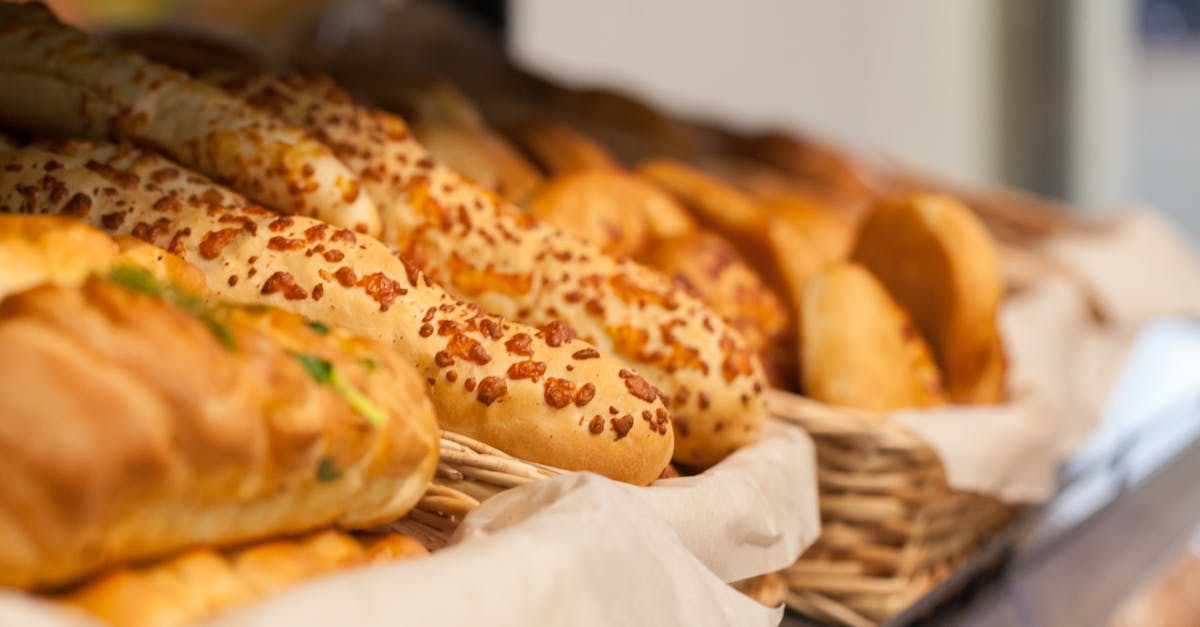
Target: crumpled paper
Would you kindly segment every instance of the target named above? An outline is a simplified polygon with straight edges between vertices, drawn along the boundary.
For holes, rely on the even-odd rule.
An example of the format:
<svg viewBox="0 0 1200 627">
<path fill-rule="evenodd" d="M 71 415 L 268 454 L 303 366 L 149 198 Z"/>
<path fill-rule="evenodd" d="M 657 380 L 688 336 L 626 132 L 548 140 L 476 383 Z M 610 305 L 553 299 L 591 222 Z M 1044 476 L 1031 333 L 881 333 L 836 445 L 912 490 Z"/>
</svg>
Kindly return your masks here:
<svg viewBox="0 0 1200 627">
<path fill-rule="evenodd" d="M 427 558 L 371 566 L 314 580 L 249 606 L 234 609 L 210 622 L 214 626 L 321 625 L 541 625 L 778 625 L 783 608 L 765 608 L 734 590 L 726 582 L 780 569 L 792 563 L 819 533 L 814 449 L 806 434 L 791 425 L 770 424 L 761 442 L 741 450 L 699 476 L 664 480 L 647 489 L 629 486 L 586 473 L 570 473 L 509 490 L 487 501 L 464 519 L 451 546 Z M 90 624 L 22 594 L 0 596 L 0 624 L 60 626 Z"/>
<path fill-rule="evenodd" d="M 1154 211 L 1137 211 L 1121 216 L 1104 230 L 1056 237 L 1044 243 L 1041 252 L 1070 270 L 1069 276 L 1053 273 L 1006 302 L 999 320 L 1009 358 L 1011 402 L 1001 406 L 962 406 L 895 412 L 893 417 L 925 439 L 942 458 L 951 487 L 992 495 L 1009 502 L 1042 502 L 1054 493 L 1059 466 L 1094 430 L 1140 329 L 1155 318 L 1168 315 L 1200 315 L 1200 257 L 1170 223 Z M 1095 301 L 1106 316 L 1103 324 L 1091 316 L 1084 296 Z"/>
</svg>

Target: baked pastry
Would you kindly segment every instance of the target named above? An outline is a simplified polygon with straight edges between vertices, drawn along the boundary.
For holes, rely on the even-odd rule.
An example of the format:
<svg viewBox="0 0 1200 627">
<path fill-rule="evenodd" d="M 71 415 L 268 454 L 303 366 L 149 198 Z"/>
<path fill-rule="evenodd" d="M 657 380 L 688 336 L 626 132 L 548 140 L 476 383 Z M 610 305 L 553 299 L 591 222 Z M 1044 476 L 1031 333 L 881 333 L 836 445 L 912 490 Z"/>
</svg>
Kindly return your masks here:
<svg viewBox="0 0 1200 627">
<path fill-rule="evenodd" d="M 621 257 L 636 257 L 654 246 L 654 242 L 682 235 L 696 229 L 696 224 L 682 207 L 671 197 L 634 174 L 605 167 L 578 170 L 554 177 L 528 204 L 529 213 L 577 237 L 598 246 L 606 254 Z"/>
<path fill-rule="evenodd" d="M 1003 401 L 1006 363 L 996 317 L 1004 290 L 995 246 L 981 222 L 968 208 L 949 196 L 917 194 L 887 200 L 877 205 L 863 223 L 852 257 L 876 275 L 895 300 L 911 314 L 923 336 L 927 339 L 942 370 L 951 400 L 957 403 L 995 403 Z"/>
<path fill-rule="evenodd" d="M 121 251 L 110 237 L 98 231 L 62 218 L 49 216 L 25 217 L 2 215 L 0 219 L 0 300 L 8 295 L 43 284 L 77 286 L 94 273 L 107 271 L 113 264 Z"/>
<path fill-rule="evenodd" d="M 226 551 L 192 549 L 167 559 L 144 566 L 121 567 L 72 590 L 54 596 L 57 601 L 81 609 L 115 627 L 161 627 L 194 623 L 226 610 L 249 603 L 321 575 L 350 569 L 371 563 L 403 560 L 427 555 L 425 548 L 413 538 L 400 534 L 349 534 L 326 530 L 295 538 L 271 540 Z"/>
<path fill-rule="evenodd" d="M 760 356 L 769 380 L 776 387 L 785 388 L 791 383 L 783 369 L 792 361 L 793 347 L 783 340 L 790 325 L 789 312 L 772 290 L 766 286 L 731 244 L 710 231 L 701 230 L 658 242 L 643 257 L 644 262 L 665 274 L 712 307 L 742 333 L 748 343 Z"/>
<path fill-rule="evenodd" d="M 806 287 L 802 317 L 801 367 L 805 395 L 824 403 L 881 411 L 942 405 L 945 401 L 939 373 L 927 346 L 910 318 L 892 299 L 871 273 L 858 264 L 845 263 L 832 266 L 815 274 Z"/>
<path fill-rule="evenodd" d="M 404 515 L 418 501 L 432 477 L 437 457 L 437 429 L 432 407 L 415 372 L 388 348 L 279 310 L 207 304 L 140 269 L 116 265 L 101 278 L 89 279 L 76 288 L 48 285 L 9 295 L 0 307 L 0 481 L 0 586 L 45 587 L 68 583 L 110 564 L 152 557 L 193 545 L 225 545 L 328 525 L 353 528 L 377 525 Z"/>
<path fill-rule="evenodd" d="M 401 356 L 418 368 L 429 389 L 442 426 L 492 445 L 518 457 L 571 470 L 588 470 L 631 483 L 646 484 L 656 479 L 671 457 L 673 439 L 667 410 L 650 384 L 618 360 L 577 339 L 562 324 L 548 324 L 538 329 L 509 322 L 449 296 L 412 265 L 404 263 L 377 241 L 301 216 L 282 216 L 251 205 L 243 198 L 154 155 L 128 147 L 73 142 L 44 144 L 0 154 L 0 170 L 10 175 L 0 182 L 0 212 L 64 213 L 116 235 L 132 235 L 165 248 L 200 267 L 214 296 L 235 301 L 272 304 L 395 346 Z M 36 189 L 63 188 L 66 196 L 40 192 L 26 197 L 19 188 Z M 68 203 L 74 195 L 86 196 L 87 202 Z M 128 186 L 111 186 L 113 178 L 128 181 Z M 93 194 L 93 190 L 108 188 L 113 192 Z M 45 165 L 59 164 L 47 175 Z"/>
<path fill-rule="evenodd" d="M 564 125 L 548 119 L 543 118 L 522 123 L 508 130 L 507 135 L 529 154 L 542 170 L 552 175 L 560 175 L 582 170 L 597 168 L 620 169 L 619 163 L 607 150 L 589 138 Z"/>
<path fill-rule="evenodd" d="M 631 262 L 613 260 L 591 245 L 528 216 L 435 162 L 410 135 L 402 119 L 357 105 L 328 80 L 320 78 L 258 76 L 221 81 L 228 89 L 286 120 L 299 124 L 330 145 L 362 181 L 385 215 L 384 239 L 402 255 L 455 295 L 505 317 L 535 325 L 563 323 L 588 342 L 625 359 L 669 400 L 676 430 L 675 461 L 700 468 L 717 462 L 731 451 L 758 439 L 765 417 L 763 372 L 739 333 L 699 301 L 675 287 L 666 277 Z M 645 395 L 648 400 L 661 395 L 653 391 Z"/>
<path fill-rule="evenodd" d="M 258 202 L 293 213 L 312 216 L 361 233 L 379 234 L 379 216 L 372 201 L 360 191 L 358 181 L 327 148 L 299 130 L 183 73 L 152 62 L 62 24 L 42 4 L 0 4 L 0 83 L 0 123 L 31 134 L 122 140 L 153 146 L 181 163 L 237 187 Z"/>
<path fill-rule="evenodd" d="M 523 204 L 543 182 L 541 174 L 511 145 L 503 138 L 486 128 L 473 128 L 435 122 L 422 122 L 413 125 L 413 132 L 433 157 L 509 202 Z"/>
</svg>

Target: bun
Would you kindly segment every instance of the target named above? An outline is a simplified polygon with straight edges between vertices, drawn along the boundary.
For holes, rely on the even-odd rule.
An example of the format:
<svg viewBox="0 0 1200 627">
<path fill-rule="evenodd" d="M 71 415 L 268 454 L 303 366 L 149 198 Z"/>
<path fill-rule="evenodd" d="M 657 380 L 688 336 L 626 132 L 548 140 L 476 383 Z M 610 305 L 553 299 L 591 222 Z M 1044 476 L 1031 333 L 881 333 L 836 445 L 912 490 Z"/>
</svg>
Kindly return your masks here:
<svg viewBox="0 0 1200 627">
<path fill-rule="evenodd" d="M 945 377 L 950 397 L 956 403 L 998 403 L 1004 399 L 1005 357 L 997 323 L 997 314 L 1004 289 L 995 246 L 981 221 L 965 206 L 953 198 L 928 193 L 895 198 L 878 204 L 865 220 L 852 256 L 876 275 L 895 300 L 909 312 L 932 348 Z"/>
<path fill-rule="evenodd" d="M 515 126 L 509 134 L 533 159 L 543 170 L 553 175 L 560 175 L 587 169 L 604 168 L 615 170 L 620 168 L 619 162 L 601 146 L 587 137 L 564 125 L 545 119 L 540 119 Z"/>
<path fill-rule="evenodd" d="M 881 411 L 941 405 L 945 402 L 938 371 L 923 340 L 907 314 L 895 304 L 875 278 L 860 265 L 847 263 L 833 266 L 812 276 L 806 289 L 802 317 L 801 365 L 805 395 L 825 403 Z"/>
<path fill-rule="evenodd" d="M 0 586 L 55 587 L 114 563 L 156 556 L 191 545 L 224 545 L 332 524 L 350 528 L 379 524 L 403 516 L 418 500 L 431 479 L 437 459 L 437 431 L 432 409 L 414 372 L 385 348 L 329 329 L 315 330 L 300 317 L 275 310 L 209 307 L 157 283 L 146 272 L 117 267 L 109 279 L 93 279 L 76 288 L 45 286 L 14 294 L 0 304 L 0 457 Z"/>
<path fill-rule="evenodd" d="M 374 562 L 393 561 L 427 555 L 427 550 L 411 537 L 395 533 L 378 536 L 352 536 L 334 531 L 324 531 L 293 539 L 273 540 L 225 552 L 208 549 L 195 549 L 163 561 L 140 567 L 127 567 L 106 574 L 76 589 L 57 596 L 57 600 L 85 611 L 111 625 L 134 627 L 191 624 L 208 618 L 228 609 L 249 603 L 324 574 L 346 570 Z"/>
<path fill-rule="evenodd" d="M 49 177 L 50 183 L 84 195 L 106 183 L 94 164 L 137 182 L 114 193 L 91 196 L 89 207 L 73 216 L 115 234 L 131 234 L 166 248 L 198 266 L 205 274 L 213 295 L 235 301 L 270 303 L 393 345 L 427 382 L 442 426 L 492 445 L 518 457 L 571 470 L 588 470 L 630 483 L 647 484 L 655 480 L 670 459 L 673 440 L 664 406 L 646 380 L 553 323 L 537 329 L 506 321 L 453 298 L 376 241 L 304 217 L 273 214 L 197 176 L 184 173 L 155 184 L 153 173 L 179 168 L 163 159 L 134 149 L 78 143 L 51 145 L 53 153 L 34 147 L 0 155 L 0 167 L 10 168 L 7 186 L 0 190 L 0 210 L 17 206 L 17 185 L 42 185 L 47 161 L 62 165 Z M 59 214 L 65 205 L 42 193 L 28 211 Z"/>
<path fill-rule="evenodd" d="M 396 116 L 358 106 L 327 79 L 294 77 L 243 77 L 225 82 L 226 87 L 288 121 L 300 124 L 331 146 L 353 171 L 357 172 L 385 215 L 385 241 L 398 246 L 399 252 L 458 297 L 476 302 L 485 310 L 533 325 L 562 321 L 587 341 L 628 361 L 669 399 L 676 430 L 675 461 L 695 466 L 709 466 L 741 446 L 758 439 L 766 414 L 762 396 L 766 383 L 756 359 L 740 335 L 703 304 L 672 285 L 666 277 L 631 262 L 616 261 L 602 254 L 597 248 L 522 213 L 432 160 Z"/>
<path fill-rule="evenodd" d="M 43 284 L 78 286 L 94 272 L 108 270 L 118 257 L 119 249 L 112 239 L 96 230 L 60 217 L 46 216 L 33 217 L 0 215 L 0 300 L 8 295 Z"/>
<path fill-rule="evenodd" d="M 39 4 L 0 4 L 0 83 L 0 123 L 36 135 L 55 135 L 131 141 L 155 147 L 181 163 L 244 190 L 257 201 L 293 213 L 312 216 L 362 233 L 379 234 L 379 215 L 370 199 L 360 192 L 358 180 L 326 148 L 295 127 L 287 125 L 213 87 L 60 23 L 47 8 Z"/>
</svg>

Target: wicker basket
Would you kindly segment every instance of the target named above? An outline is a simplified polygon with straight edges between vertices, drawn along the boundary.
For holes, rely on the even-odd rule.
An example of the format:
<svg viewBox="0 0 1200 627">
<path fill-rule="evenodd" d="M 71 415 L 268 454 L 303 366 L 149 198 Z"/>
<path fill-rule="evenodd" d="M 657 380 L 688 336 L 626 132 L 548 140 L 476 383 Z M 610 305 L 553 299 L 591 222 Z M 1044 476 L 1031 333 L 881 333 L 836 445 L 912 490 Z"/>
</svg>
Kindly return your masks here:
<svg viewBox="0 0 1200 627">
<path fill-rule="evenodd" d="M 784 574 L 789 587 L 787 603 L 793 610 L 822 621 L 855 626 L 875 625 L 901 612 L 962 564 L 987 537 L 1002 529 L 1012 518 L 1016 510 L 990 497 L 950 489 L 939 457 L 925 442 L 902 426 L 878 413 L 829 406 L 785 392 L 770 392 L 767 403 L 773 415 L 803 427 L 816 443 L 823 536 Z"/>
<path fill-rule="evenodd" d="M 560 470 L 517 459 L 495 448 L 462 435 L 442 431 L 438 466 L 433 482 L 417 505 L 406 517 L 388 525 L 388 529 L 412 535 L 432 551 L 444 547 L 462 519 L 483 501 L 505 490 L 559 474 Z"/>
</svg>

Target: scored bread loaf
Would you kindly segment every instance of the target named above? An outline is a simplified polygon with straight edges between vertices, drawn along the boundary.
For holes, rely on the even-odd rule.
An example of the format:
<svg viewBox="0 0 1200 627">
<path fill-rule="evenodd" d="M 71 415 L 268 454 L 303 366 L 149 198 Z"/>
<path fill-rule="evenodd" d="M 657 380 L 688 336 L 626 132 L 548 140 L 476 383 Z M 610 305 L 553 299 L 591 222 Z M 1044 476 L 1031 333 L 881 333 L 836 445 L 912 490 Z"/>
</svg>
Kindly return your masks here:
<svg viewBox="0 0 1200 627">
<path fill-rule="evenodd" d="M 105 278 L 89 279 L 78 287 L 40 286 L 0 300 L 0 481 L 0 585 L 40 588 L 65 584 L 111 564 L 152 557 L 193 545 L 226 545 L 333 524 L 353 528 L 377 525 L 404 515 L 417 502 L 431 479 L 437 460 L 437 428 L 431 405 L 415 372 L 388 348 L 274 309 L 208 305 L 136 268 L 115 266 Z"/>
<path fill-rule="evenodd" d="M 72 142 L 53 142 L 0 154 L 0 170 L 8 174 L 0 188 L 0 212 L 64 213 L 114 234 L 130 234 L 163 247 L 200 266 L 214 295 L 238 301 L 270 303 L 394 345 L 428 383 L 442 426 L 492 445 L 518 457 L 571 470 L 588 470 L 631 483 L 646 484 L 656 479 L 671 457 L 673 443 L 667 411 L 650 384 L 619 361 L 572 337 L 562 325 L 550 324 L 536 329 L 501 319 L 454 299 L 376 241 L 308 218 L 275 214 L 253 205 L 238 195 L 183 171 L 163 158 L 128 147 Z M 63 198 L 43 191 L 48 187 L 68 190 Z M 31 196 L 19 193 L 23 185 L 39 191 Z M 88 201 L 68 202 L 76 194 Z"/>
<path fill-rule="evenodd" d="M 228 551 L 193 549 L 165 560 L 144 566 L 126 567 L 107 573 L 77 588 L 53 596 L 55 600 L 81 609 L 115 627 L 162 627 L 191 624 L 232 608 L 252 602 L 321 575 L 343 571 L 371 563 L 394 561 L 427 555 L 426 549 L 411 537 L 396 533 L 356 535 L 327 530 L 300 537 L 266 541 Z"/>
<path fill-rule="evenodd" d="M 125 140 L 151 145 L 187 166 L 235 186 L 256 201 L 293 213 L 316 216 L 330 223 L 364 233 L 379 234 L 379 215 L 370 199 L 360 192 L 358 180 L 325 147 L 301 131 L 259 111 L 213 87 L 62 24 L 42 4 L 0 4 L 0 123 L 29 133 Z"/>
<path fill-rule="evenodd" d="M 698 467 L 709 466 L 743 445 L 758 440 L 765 417 L 763 371 L 741 335 L 701 302 L 674 286 L 668 278 L 634 263 L 609 258 L 596 247 L 518 211 L 431 158 L 398 117 L 357 105 L 328 79 L 317 77 L 238 76 L 218 81 L 252 103 L 304 128 L 333 147 L 336 153 L 359 176 L 384 215 L 384 240 L 452 293 L 502 316 L 534 325 L 562 321 L 587 341 L 628 361 L 668 398 L 676 431 L 675 461 Z"/>
</svg>

